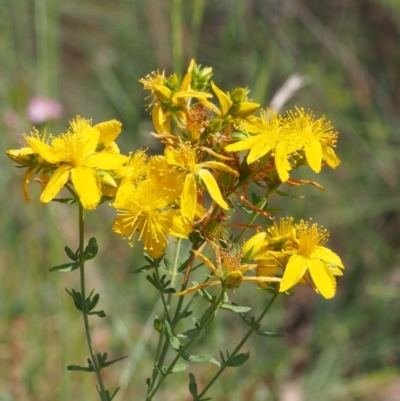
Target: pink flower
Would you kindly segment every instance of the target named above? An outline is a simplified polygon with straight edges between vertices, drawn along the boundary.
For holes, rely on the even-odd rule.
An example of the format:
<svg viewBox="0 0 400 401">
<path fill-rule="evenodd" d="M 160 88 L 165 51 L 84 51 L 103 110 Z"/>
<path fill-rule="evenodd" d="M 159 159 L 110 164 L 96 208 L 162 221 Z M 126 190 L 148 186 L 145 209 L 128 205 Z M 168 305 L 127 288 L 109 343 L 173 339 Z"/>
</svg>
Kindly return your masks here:
<svg viewBox="0 0 400 401">
<path fill-rule="evenodd" d="M 41 123 L 49 120 L 53 120 L 57 119 L 61 117 L 63 113 L 63 106 L 57 100 L 38 96 L 33 96 L 30 100 L 28 107 L 28 117 L 31 122 L 36 123 Z"/>
</svg>

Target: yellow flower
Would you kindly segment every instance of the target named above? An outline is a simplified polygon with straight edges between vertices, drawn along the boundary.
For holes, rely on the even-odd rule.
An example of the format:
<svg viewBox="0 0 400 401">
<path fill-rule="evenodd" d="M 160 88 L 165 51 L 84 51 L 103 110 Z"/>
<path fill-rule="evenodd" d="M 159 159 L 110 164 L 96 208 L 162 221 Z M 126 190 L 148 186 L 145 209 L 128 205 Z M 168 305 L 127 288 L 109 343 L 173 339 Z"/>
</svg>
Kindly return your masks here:
<svg viewBox="0 0 400 401">
<path fill-rule="evenodd" d="M 227 172 L 237 177 L 238 173 L 228 166 L 220 162 L 212 161 L 208 161 L 197 163 L 196 158 L 196 149 L 182 144 L 179 148 L 174 148 L 168 145 L 165 150 L 165 158 L 169 164 L 177 167 L 184 176 L 184 182 L 181 197 L 181 209 L 182 215 L 187 222 L 192 222 L 195 214 L 197 199 L 197 188 L 196 177 L 204 184 L 213 200 L 221 207 L 227 211 L 229 208 L 221 193 L 218 185 L 214 177 L 208 169 L 209 168 Z"/>
<path fill-rule="evenodd" d="M 285 269 L 280 286 L 280 292 L 286 291 L 298 283 L 309 272 L 314 283 L 320 294 L 326 298 L 331 298 L 335 295 L 336 289 L 336 284 L 335 275 L 342 275 L 342 270 L 344 267 L 338 255 L 327 248 L 322 246 L 326 241 L 329 234 L 326 230 L 319 229 L 317 223 L 310 226 L 308 222 L 301 221 L 297 226 L 298 248 L 290 257 Z"/>
<path fill-rule="evenodd" d="M 296 134 L 286 128 L 285 120 L 275 111 L 267 109 L 267 113 L 264 111 L 261 112 L 261 118 L 255 117 L 249 118 L 248 122 L 244 123 L 244 128 L 252 135 L 238 142 L 226 146 L 225 150 L 230 152 L 237 151 L 250 150 L 247 159 L 247 163 L 250 164 L 259 159 L 270 152 L 274 157 L 276 168 L 280 179 L 283 183 L 289 179 L 289 172 L 291 168 L 288 158 L 299 149 L 299 142 Z"/>
<path fill-rule="evenodd" d="M 307 114 L 303 109 L 296 108 L 296 113 L 291 112 L 287 113 L 289 117 L 288 122 L 290 128 L 300 139 L 303 144 L 304 151 L 307 162 L 312 170 L 317 173 L 321 172 L 322 161 L 325 160 L 330 167 L 335 168 L 340 164 L 340 161 L 333 149 L 335 146 L 338 133 L 334 132 L 330 122 L 325 121 L 324 116 L 316 121 L 312 112 L 310 110 Z"/>
<path fill-rule="evenodd" d="M 114 223 L 113 230 L 117 233 L 129 239 L 131 247 L 133 244 L 133 240 L 137 230 L 139 233 L 139 240 L 144 242 L 144 248 L 152 258 L 161 257 L 168 242 L 167 235 L 171 235 L 181 238 L 187 238 L 191 231 L 191 227 L 183 221 L 179 210 L 168 208 L 180 194 L 181 188 L 181 182 L 179 177 L 172 175 L 159 178 L 154 177 L 138 182 L 136 186 L 132 182 L 128 181 L 120 188 L 117 194 L 116 199 L 112 206 L 117 209 L 118 216 Z"/>
<path fill-rule="evenodd" d="M 29 202 L 28 185 L 33 175 L 40 172 L 40 179 L 38 180 L 44 188 L 49 179 L 48 174 L 52 171 L 54 166 L 46 161 L 35 151 L 30 147 L 24 147 L 17 150 L 8 150 L 6 153 L 13 161 L 27 168 L 24 175 L 22 183 L 22 188 L 23 196 L 26 202 Z M 44 133 L 41 137 L 38 131 L 35 129 L 29 134 L 36 140 L 45 144 L 46 139 Z"/>
<path fill-rule="evenodd" d="M 221 284 L 228 288 L 233 289 L 239 287 L 242 282 L 255 282 L 259 283 L 276 282 L 282 281 L 280 278 L 268 277 L 244 276 L 245 272 L 256 267 L 256 265 L 248 264 L 241 264 L 242 257 L 241 253 L 235 253 L 232 249 L 222 250 L 218 247 L 216 247 L 217 267 L 205 256 L 198 252 L 194 252 L 197 258 L 198 258 L 213 272 L 217 279 L 206 283 L 194 286 L 175 295 L 182 296 L 197 290 L 210 286 Z"/>
<path fill-rule="evenodd" d="M 26 141 L 33 151 L 39 155 L 50 164 L 54 164 L 57 168 L 51 177 L 41 195 L 40 199 L 41 203 L 49 203 L 60 191 L 70 178 L 82 204 L 85 209 L 95 209 L 101 198 L 101 172 L 105 170 L 113 170 L 121 168 L 123 164 L 127 162 L 128 157 L 108 151 L 95 152 L 99 143 L 106 147 L 112 143 L 114 135 L 102 126 L 99 130 L 91 126 L 90 121 L 78 117 L 70 123 L 71 128 L 67 133 L 53 139 L 50 146 L 34 136 L 25 136 Z"/>
<path fill-rule="evenodd" d="M 180 84 L 178 77 L 174 74 L 167 78 L 164 73 L 154 72 L 139 80 L 144 85 L 144 89 L 151 92 L 151 101 L 150 106 L 154 106 L 152 110 L 152 117 L 153 123 L 158 133 L 171 133 L 171 112 L 177 114 L 184 119 L 185 114 L 183 112 L 187 104 L 192 98 L 196 99 L 207 107 L 212 105 L 207 99 L 213 96 L 209 93 L 193 90 L 190 86 L 192 78 L 192 71 L 194 67 L 194 60 L 191 61 L 188 71 Z"/>
<path fill-rule="evenodd" d="M 211 86 L 219 101 L 221 110 L 220 110 L 214 105 L 210 107 L 216 114 L 222 118 L 226 117 L 229 114 L 235 117 L 245 118 L 249 116 L 259 109 L 260 105 L 254 102 L 248 101 L 246 97 L 249 91 L 242 88 L 237 88 L 233 91 L 233 95 L 224 92 L 213 83 L 215 82 L 211 82 Z"/>
</svg>

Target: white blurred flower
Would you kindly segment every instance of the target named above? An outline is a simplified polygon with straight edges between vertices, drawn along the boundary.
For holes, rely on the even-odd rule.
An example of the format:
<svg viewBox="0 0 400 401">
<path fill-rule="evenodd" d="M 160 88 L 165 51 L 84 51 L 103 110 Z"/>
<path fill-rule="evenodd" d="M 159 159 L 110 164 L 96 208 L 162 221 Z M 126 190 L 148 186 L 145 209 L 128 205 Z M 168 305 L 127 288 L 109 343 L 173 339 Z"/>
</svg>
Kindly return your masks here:
<svg viewBox="0 0 400 401">
<path fill-rule="evenodd" d="M 297 91 L 308 83 L 306 77 L 296 74 L 292 74 L 286 81 L 281 88 L 279 88 L 273 97 L 270 103 L 270 108 L 279 111 L 290 98 L 294 96 Z"/>
</svg>

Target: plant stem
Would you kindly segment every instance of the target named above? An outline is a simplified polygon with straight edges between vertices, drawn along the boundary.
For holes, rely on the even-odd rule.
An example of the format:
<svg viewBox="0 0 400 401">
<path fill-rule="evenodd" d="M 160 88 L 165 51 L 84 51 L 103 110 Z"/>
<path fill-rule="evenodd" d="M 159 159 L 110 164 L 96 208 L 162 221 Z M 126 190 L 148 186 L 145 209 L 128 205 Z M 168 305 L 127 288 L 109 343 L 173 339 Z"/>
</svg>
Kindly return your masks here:
<svg viewBox="0 0 400 401">
<path fill-rule="evenodd" d="M 227 367 L 229 367 L 229 363 L 237 354 L 248 339 L 252 335 L 255 330 L 254 329 L 261 321 L 269 310 L 279 294 L 280 293 L 275 293 L 261 314 L 254 323 L 253 323 L 248 331 L 234 350 L 229 357 L 225 363 L 221 365 L 220 369 L 218 371 L 206 386 L 200 394 L 198 394 L 198 399 L 201 399 L 205 394 Z"/>
<path fill-rule="evenodd" d="M 167 353 L 169 347 L 169 343 L 163 332 L 159 332 L 159 337 L 152 376 L 151 381 L 149 387 L 148 393 L 150 392 L 153 385 L 158 380 L 159 374 L 159 370 L 163 363 Z M 171 287 L 173 287 L 175 279 L 177 274 L 181 242 L 181 239 L 178 239 L 175 250 L 172 270 L 171 277 Z M 164 312 L 167 319 L 170 323 L 172 327 L 174 327 L 169 315 L 169 310 L 172 299 L 172 294 L 169 294 L 166 302 L 163 294 L 161 291 L 161 296 L 164 308 Z M 156 269 L 156 274 L 159 279 L 158 269 Z M 181 307 L 181 304 L 178 304 L 178 307 Z"/>
<path fill-rule="evenodd" d="M 146 401 L 151 401 L 160 386 L 164 380 L 172 371 L 174 367 L 178 361 L 182 356 L 188 348 L 195 340 L 199 336 L 196 336 L 191 338 L 188 342 L 183 345 L 182 346 L 177 353 L 177 354 L 154 388 L 149 392 L 147 396 Z M 226 289 L 223 289 L 220 295 L 213 303 L 211 308 L 207 311 L 204 320 L 202 317 L 202 325 L 197 329 L 201 332 L 210 322 L 215 312 L 218 308 L 223 297 Z M 169 344 L 167 341 L 167 347 Z"/>
<path fill-rule="evenodd" d="M 85 329 L 86 339 L 89 350 L 90 355 L 98 381 L 100 389 L 99 393 L 102 401 L 109 401 L 109 398 L 106 392 L 103 381 L 101 376 L 98 362 L 93 350 L 93 347 L 90 333 L 86 302 L 85 287 L 85 269 L 84 242 L 84 212 L 82 204 L 79 201 L 79 244 L 80 266 L 80 282 L 82 301 L 82 315 L 84 323 Z"/>
</svg>

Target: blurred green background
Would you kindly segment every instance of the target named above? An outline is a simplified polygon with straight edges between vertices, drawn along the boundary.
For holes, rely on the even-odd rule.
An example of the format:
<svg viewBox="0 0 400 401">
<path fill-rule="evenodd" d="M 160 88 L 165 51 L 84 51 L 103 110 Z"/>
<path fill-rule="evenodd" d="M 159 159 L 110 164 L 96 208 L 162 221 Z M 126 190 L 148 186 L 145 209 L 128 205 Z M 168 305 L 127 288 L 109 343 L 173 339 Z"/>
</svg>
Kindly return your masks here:
<svg viewBox="0 0 400 401">
<path fill-rule="evenodd" d="M 293 401 L 400 401 L 400 181 L 400 4 L 398 0 L 341 0 L 335 1 L 299 0 L 189 0 L 65 0 L 4 0 L 0 2 L 0 102 L 1 150 L 0 337 L 0 401 L 98 400 L 92 375 L 66 371 L 67 364 L 84 364 L 87 355 L 81 320 L 64 289 L 78 286 L 78 274 L 48 273 L 50 266 L 66 262 L 63 246 L 77 247 L 77 211 L 62 204 L 39 205 L 39 185 L 30 183 L 31 204 L 24 204 L 21 192 L 22 170 L 16 169 L 3 152 L 20 147 L 21 132 L 29 132 L 33 124 L 26 110 L 33 96 L 55 98 L 65 109 L 61 120 L 36 126 L 57 133 L 65 130 L 68 120 L 78 114 L 97 122 L 115 118 L 123 122 L 123 134 L 117 139 L 124 154 L 141 146 L 158 152 L 157 142 L 148 135 L 152 127 L 139 78 L 156 69 L 183 73 L 191 57 L 214 68 L 214 79 L 225 91 L 237 85 L 251 87 L 251 98 L 266 106 L 292 74 L 304 76 L 304 84 L 281 110 L 300 106 L 314 110 L 316 116 L 326 115 L 340 133 L 337 152 L 343 163 L 337 170 L 326 169 L 319 176 L 303 171 L 301 177 L 316 180 L 327 189 L 323 192 L 313 187 L 291 188 L 292 193 L 307 196 L 303 199 L 273 199 L 272 204 L 299 218 L 313 218 L 331 231 L 329 246 L 342 257 L 346 268 L 344 278 L 339 278 L 338 295 L 329 302 L 301 287 L 295 297 L 278 301 L 265 325 L 267 330 L 285 333 L 284 339 L 253 338 L 245 348 L 251 352 L 251 361 L 237 369 L 228 370 L 208 394 L 216 400 Z M 141 246 L 134 252 L 110 230 L 114 215 L 106 203 L 96 212 L 87 213 L 87 234 L 97 236 L 101 254 L 88 267 L 88 287 L 95 287 L 102 295 L 100 307 L 108 313 L 107 319 L 92 319 L 94 343 L 114 357 L 129 355 L 128 359 L 104 371 L 107 387 L 122 386 L 116 400 L 143 400 L 146 377 L 150 375 L 156 337 L 152 335 L 152 319 L 161 309 L 144 276 L 130 275 L 141 259 Z M 217 356 L 219 349 L 231 349 L 243 331 L 239 319 L 228 312 L 222 315 L 221 327 L 208 332 L 203 345 Z M 189 400 L 186 371 L 169 378 L 157 400 Z M 265 304 L 265 294 L 257 291 L 239 296 L 238 303 Z M 197 374 L 200 389 L 215 367 L 203 365 L 189 368 Z"/>
</svg>

